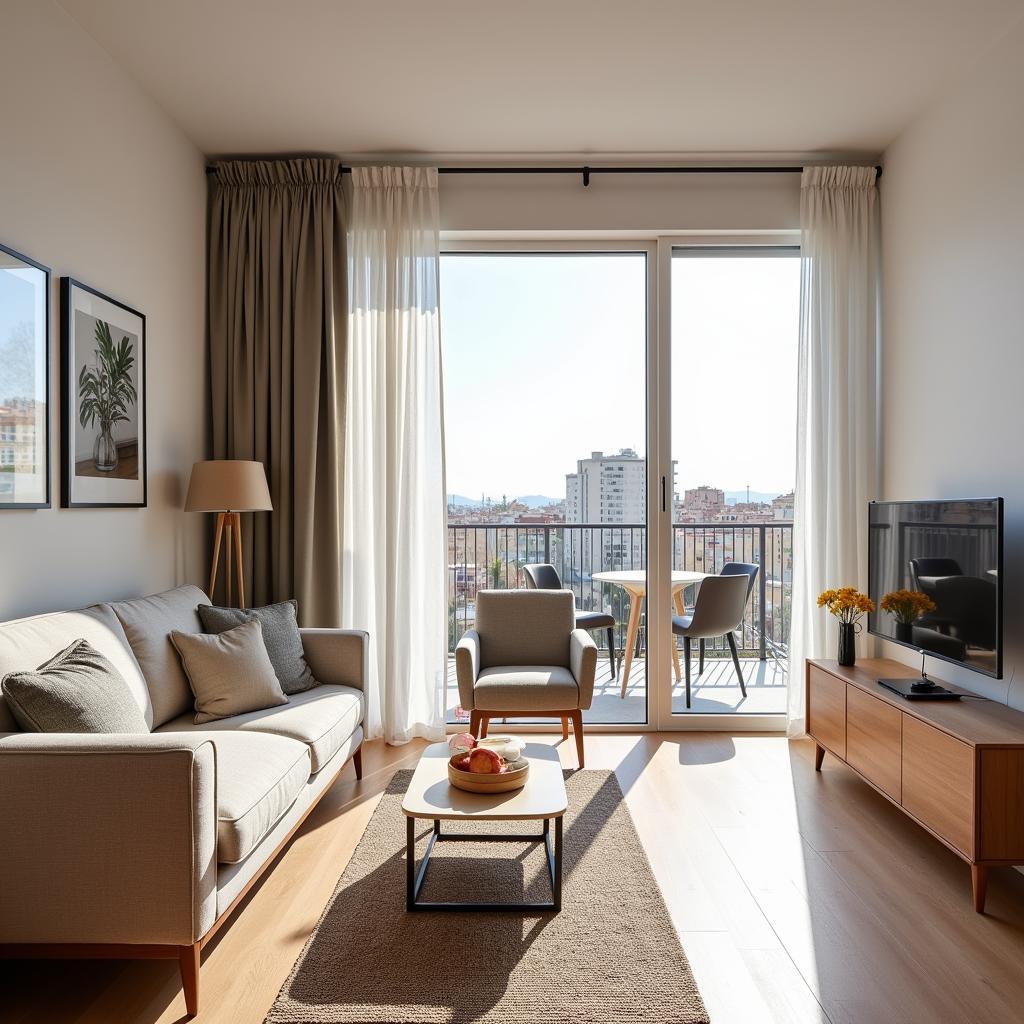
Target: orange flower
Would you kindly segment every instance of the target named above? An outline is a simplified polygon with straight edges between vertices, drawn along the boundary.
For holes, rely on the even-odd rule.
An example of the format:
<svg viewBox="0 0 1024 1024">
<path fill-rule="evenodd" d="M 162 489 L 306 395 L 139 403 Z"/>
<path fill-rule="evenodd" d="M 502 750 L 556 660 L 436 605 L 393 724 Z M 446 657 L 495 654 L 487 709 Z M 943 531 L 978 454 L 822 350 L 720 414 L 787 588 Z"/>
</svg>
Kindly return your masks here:
<svg viewBox="0 0 1024 1024">
<path fill-rule="evenodd" d="M 920 591 L 901 589 L 886 594 L 881 600 L 880 605 L 882 610 L 893 614 L 901 624 L 910 624 L 923 614 L 934 611 L 936 606 L 933 600 Z"/>
<path fill-rule="evenodd" d="M 824 607 L 831 614 L 837 617 L 843 623 L 852 624 L 857 622 L 862 615 L 875 611 L 874 602 L 866 595 L 851 587 L 843 587 L 826 590 L 819 594 L 817 601 L 818 607 Z"/>
</svg>

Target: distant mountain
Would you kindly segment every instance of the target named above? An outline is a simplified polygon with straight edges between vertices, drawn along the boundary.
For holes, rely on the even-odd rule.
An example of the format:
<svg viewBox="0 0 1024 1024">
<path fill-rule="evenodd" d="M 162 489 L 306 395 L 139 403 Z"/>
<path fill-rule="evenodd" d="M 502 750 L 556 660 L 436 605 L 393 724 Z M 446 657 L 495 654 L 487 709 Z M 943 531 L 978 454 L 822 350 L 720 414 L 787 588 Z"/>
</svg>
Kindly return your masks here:
<svg viewBox="0 0 1024 1024">
<path fill-rule="evenodd" d="M 733 491 L 725 491 L 725 501 L 727 505 L 733 505 L 739 503 L 748 501 L 758 503 L 770 503 L 776 497 L 785 492 L 763 492 L 751 490 L 748 499 L 746 489 Z"/>
<path fill-rule="evenodd" d="M 520 496 L 509 496 L 509 501 L 516 501 L 530 508 L 537 508 L 560 502 L 565 499 L 549 497 L 542 495 L 524 495 Z M 471 508 L 481 508 L 485 504 L 479 499 L 474 499 L 458 494 L 448 494 L 448 504 Z M 492 505 L 496 503 L 493 499 L 488 503 Z"/>
</svg>

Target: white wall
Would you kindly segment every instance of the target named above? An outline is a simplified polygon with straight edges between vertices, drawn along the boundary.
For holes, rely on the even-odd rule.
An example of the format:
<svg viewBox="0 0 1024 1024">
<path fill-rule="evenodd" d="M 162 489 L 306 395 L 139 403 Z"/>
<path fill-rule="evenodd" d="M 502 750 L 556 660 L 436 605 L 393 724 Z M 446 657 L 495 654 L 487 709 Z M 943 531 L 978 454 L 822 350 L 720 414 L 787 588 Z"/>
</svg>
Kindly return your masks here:
<svg viewBox="0 0 1024 1024">
<path fill-rule="evenodd" d="M 146 510 L 59 510 L 59 418 L 52 409 L 52 510 L 0 512 L 0 618 L 150 592 L 203 577 L 202 522 L 180 511 L 189 468 L 204 452 L 206 409 L 204 322 L 206 196 L 202 155 L 68 15 L 48 0 L 4 0 L 0 30 L 0 60 L 5 84 L 0 93 L 0 241 L 51 268 L 53 289 L 51 324 L 51 401 L 59 395 L 59 277 L 69 274 L 147 314 L 149 506 Z"/>
<path fill-rule="evenodd" d="M 882 184 L 883 268 L 882 459 L 884 498 L 1002 496 L 1006 498 L 1005 599 L 1005 659 L 1003 680 L 991 680 L 935 662 L 933 674 L 1024 709 L 1024 119 L 1021 114 L 1024 97 L 1024 22 L 955 89 L 918 118 L 885 154 Z M 885 654 L 916 662 L 912 653 L 885 643 Z"/>
<path fill-rule="evenodd" d="M 576 175 L 443 175 L 440 180 L 440 210 L 442 231 L 470 239 L 475 234 L 512 237 L 526 233 L 562 234 L 568 237 L 624 235 L 632 239 L 675 232 L 712 233 L 732 231 L 772 233 L 799 229 L 799 174 L 677 175 L 594 175 L 586 189 Z"/>
</svg>

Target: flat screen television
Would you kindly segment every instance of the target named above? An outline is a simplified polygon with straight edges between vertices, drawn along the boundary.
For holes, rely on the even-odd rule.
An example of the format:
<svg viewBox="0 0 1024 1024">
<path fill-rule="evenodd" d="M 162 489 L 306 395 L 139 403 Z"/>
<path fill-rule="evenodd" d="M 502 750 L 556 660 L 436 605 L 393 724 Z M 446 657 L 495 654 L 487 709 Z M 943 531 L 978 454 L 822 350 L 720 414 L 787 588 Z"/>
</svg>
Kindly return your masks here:
<svg viewBox="0 0 1024 1024">
<path fill-rule="evenodd" d="M 878 610 L 867 617 L 869 633 L 997 679 L 1002 677 L 1003 498 L 920 501 L 890 501 L 869 503 L 868 572 L 869 595 L 877 607 L 885 593 L 900 589 L 923 591 L 935 604 L 935 608 L 907 626 L 898 622 L 892 614 Z"/>
</svg>

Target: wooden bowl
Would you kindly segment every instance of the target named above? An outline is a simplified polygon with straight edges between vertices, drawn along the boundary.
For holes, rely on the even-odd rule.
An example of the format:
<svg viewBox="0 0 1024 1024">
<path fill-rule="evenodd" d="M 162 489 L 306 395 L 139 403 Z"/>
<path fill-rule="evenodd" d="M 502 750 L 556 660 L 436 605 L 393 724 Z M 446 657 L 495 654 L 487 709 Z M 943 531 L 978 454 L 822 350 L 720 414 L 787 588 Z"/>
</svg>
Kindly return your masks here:
<svg viewBox="0 0 1024 1024">
<path fill-rule="evenodd" d="M 482 774 L 467 772 L 457 769 L 453 763 L 455 756 L 448 762 L 448 775 L 450 784 L 464 791 L 475 793 L 495 794 L 513 791 L 525 786 L 529 773 L 529 763 L 524 757 L 508 764 L 509 771 L 501 774 Z"/>
</svg>

